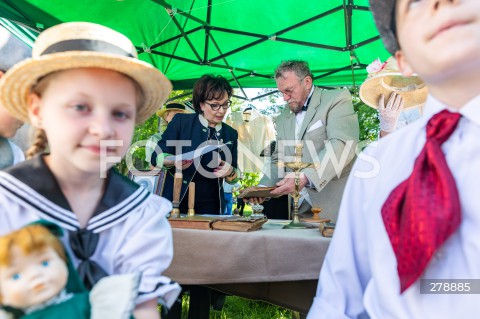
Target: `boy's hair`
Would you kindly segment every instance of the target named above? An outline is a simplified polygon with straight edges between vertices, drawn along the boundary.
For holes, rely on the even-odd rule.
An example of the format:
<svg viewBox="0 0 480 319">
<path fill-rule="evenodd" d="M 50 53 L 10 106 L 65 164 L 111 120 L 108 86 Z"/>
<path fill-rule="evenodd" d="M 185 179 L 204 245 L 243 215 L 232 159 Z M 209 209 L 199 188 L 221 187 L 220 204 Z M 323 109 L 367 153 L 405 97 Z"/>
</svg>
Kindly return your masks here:
<svg viewBox="0 0 480 319">
<path fill-rule="evenodd" d="M 35 251 L 39 251 L 48 248 L 53 248 L 60 258 L 66 262 L 67 262 L 66 254 L 63 246 L 59 239 L 49 230 L 44 226 L 37 224 L 33 224 L 10 233 L 0 238 L 0 267 L 5 267 L 11 265 L 11 251 L 13 247 L 17 247 L 26 255 L 28 255 Z"/>
<path fill-rule="evenodd" d="M 313 75 L 309 67 L 309 66 L 308 62 L 300 60 L 289 60 L 285 61 L 282 61 L 282 62 L 276 69 L 274 73 L 274 78 L 276 79 L 280 77 L 282 77 L 285 72 L 294 72 L 299 79 L 303 79 L 308 76 L 313 80 Z"/>
<path fill-rule="evenodd" d="M 370 8 L 373 14 L 376 25 L 386 49 L 393 55 L 400 49 L 399 44 L 397 40 L 396 33 L 396 6 L 397 0 L 369 0 L 370 4 Z"/>
<path fill-rule="evenodd" d="M 7 29 L 0 25 L 0 70 L 4 72 L 8 71 L 12 66 L 21 61 L 27 58 L 31 57 L 32 49 L 18 38 L 10 33 Z"/>
</svg>

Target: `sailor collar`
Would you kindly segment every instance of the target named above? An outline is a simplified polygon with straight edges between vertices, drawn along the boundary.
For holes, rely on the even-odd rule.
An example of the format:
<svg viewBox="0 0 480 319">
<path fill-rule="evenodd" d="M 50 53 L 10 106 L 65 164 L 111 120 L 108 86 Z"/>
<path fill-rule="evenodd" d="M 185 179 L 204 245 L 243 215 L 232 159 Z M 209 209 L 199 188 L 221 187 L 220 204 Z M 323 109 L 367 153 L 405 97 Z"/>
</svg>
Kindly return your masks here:
<svg viewBox="0 0 480 319">
<path fill-rule="evenodd" d="M 202 114 L 199 114 L 199 120 L 202 125 L 206 128 L 209 128 L 208 122 Z M 222 123 L 219 123 L 215 125 L 215 129 L 218 133 L 222 128 Z"/>
<path fill-rule="evenodd" d="M 41 218 L 51 221 L 70 231 L 75 231 L 81 229 L 78 221 L 53 174 L 44 161 L 44 156 L 39 155 L 30 160 L 25 161 L 0 173 L 0 191 L 5 190 L 8 195 L 12 196 L 29 208 Z M 91 218 L 88 223 L 86 229 L 98 233 L 124 220 L 130 213 L 143 204 L 150 194 L 147 190 L 117 172 L 113 168 L 108 171 L 105 191 Z"/>
</svg>

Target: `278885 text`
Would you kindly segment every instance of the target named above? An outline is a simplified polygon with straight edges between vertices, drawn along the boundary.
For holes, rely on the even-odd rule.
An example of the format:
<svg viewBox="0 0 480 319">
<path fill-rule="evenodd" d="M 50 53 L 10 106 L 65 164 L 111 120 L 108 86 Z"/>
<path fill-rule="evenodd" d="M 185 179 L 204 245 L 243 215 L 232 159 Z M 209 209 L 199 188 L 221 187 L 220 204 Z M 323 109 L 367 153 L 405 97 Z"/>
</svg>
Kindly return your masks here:
<svg viewBox="0 0 480 319">
<path fill-rule="evenodd" d="M 420 279 L 420 293 L 423 294 L 480 294 L 480 279 Z"/>
</svg>

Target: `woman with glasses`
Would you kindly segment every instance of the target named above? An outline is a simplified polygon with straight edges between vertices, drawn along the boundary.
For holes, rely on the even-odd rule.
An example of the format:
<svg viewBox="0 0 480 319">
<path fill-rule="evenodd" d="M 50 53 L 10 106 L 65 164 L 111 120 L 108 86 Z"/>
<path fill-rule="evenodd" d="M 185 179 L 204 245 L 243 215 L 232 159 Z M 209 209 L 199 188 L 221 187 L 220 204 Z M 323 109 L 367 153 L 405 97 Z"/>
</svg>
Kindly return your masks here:
<svg viewBox="0 0 480 319">
<path fill-rule="evenodd" d="M 176 171 L 182 173 L 182 185 L 180 195 L 180 213 L 187 213 L 189 192 L 188 188 L 189 182 L 195 182 L 195 204 L 194 208 L 196 214 L 222 214 L 225 208 L 225 204 L 223 188 L 223 181 L 233 184 L 237 181 L 237 143 L 238 135 L 236 130 L 222 122 L 231 104 L 230 100 L 233 90 L 228 81 L 223 76 L 203 75 L 195 84 L 193 90 L 193 103 L 195 114 L 179 114 L 174 117 L 163 134 L 158 144 L 163 153 L 152 155 L 152 165 L 162 167 L 168 170 L 162 195 L 172 201 L 173 195 L 174 175 Z M 167 156 L 182 154 L 196 150 L 208 144 L 220 145 L 221 147 L 213 151 L 206 153 L 191 160 L 172 161 L 164 158 Z"/>
<path fill-rule="evenodd" d="M 182 185 L 180 195 L 180 213 L 187 214 L 189 193 L 188 184 L 195 181 L 195 203 L 194 208 L 196 214 L 223 214 L 226 206 L 223 187 L 223 180 L 232 185 L 237 182 L 239 174 L 237 170 L 237 144 L 238 134 L 236 130 L 222 122 L 231 104 L 230 98 L 234 92 L 228 81 L 223 76 L 204 75 L 195 84 L 193 90 L 193 103 L 195 114 L 177 114 L 169 124 L 158 144 L 163 153 L 159 154 L 154 153 L 152 157 L 152 165 L 162 166 L 168 170 L 162 196 L 170 200 L 173 200 L 174 175 L 176 171 L 182 173 Z M 225 296 L 221 294 L 214 294 L 210 288 L 199 286 L 184 286 L 183 291 L 190 290 L 189 319 L 208 319 L 211 301 L 215 309 L 221 309 Z M 169 161 L 165 156 L 182 154 L 193 151 L 207 144 L 224 145 L 217 150 L 203 154 L 193 160 Z M 181 315 L 181 303 L 177 302 L 172 308 L 167 319 L 179 319 Z"/>
</svg>

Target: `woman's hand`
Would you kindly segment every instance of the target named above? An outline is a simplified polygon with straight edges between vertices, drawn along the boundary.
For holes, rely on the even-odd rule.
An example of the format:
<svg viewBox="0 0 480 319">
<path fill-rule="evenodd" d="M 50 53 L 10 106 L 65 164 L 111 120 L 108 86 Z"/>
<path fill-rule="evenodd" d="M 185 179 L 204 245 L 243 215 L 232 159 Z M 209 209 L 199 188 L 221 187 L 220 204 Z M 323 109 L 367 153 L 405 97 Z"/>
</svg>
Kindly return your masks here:
<svg viewBox="0 0 480 319">
<path fill-rule="evenodd" d="M 400 113 L 403 109 L 405 101 L 401 95 L 392 91 L 386 105 L 385 104 L 385 96 L 382 94 L 379 99 L 378 104 L 378 108 L 380 124 L 380 128 L 382 132 L 389 133 L 395 131 L 398 119 Z"/>
<path fill-rule="evenodd" d="M 183 161 L 179 161 L 175 162 L 175 167 L 178 169 L 184 170 L 190 167 L 193 162 L 193 160 L 181 160 Z"/>
<path fill-rule="evenodd" d="M 230 176 L 234 170 L 234 168 L 228 163 L 222 160 L 220 160 L 220 163 L 218 167 L 214 169 L 214 170 L 213 174 L 218 178 L 222 178 Z"/>
<path fill-rule="evenodd" d="M 164 160 L 163 164 L 165 165 L 163 166 L 170 167 L 174 166 L 178 169 L 184 170 L 188 168 L 193 162 L 193 160 L 171 161 L 173 160 Z"/>
<path fill-rule="evenodd" d="M 134 310 L 134 317 L 138 319 L 160 319 L 160 315 L 158 311 L 157 310 L 157 303 L 155 299 L 149 301 L 147 301 L 136 306 Z"/>
</svg>

